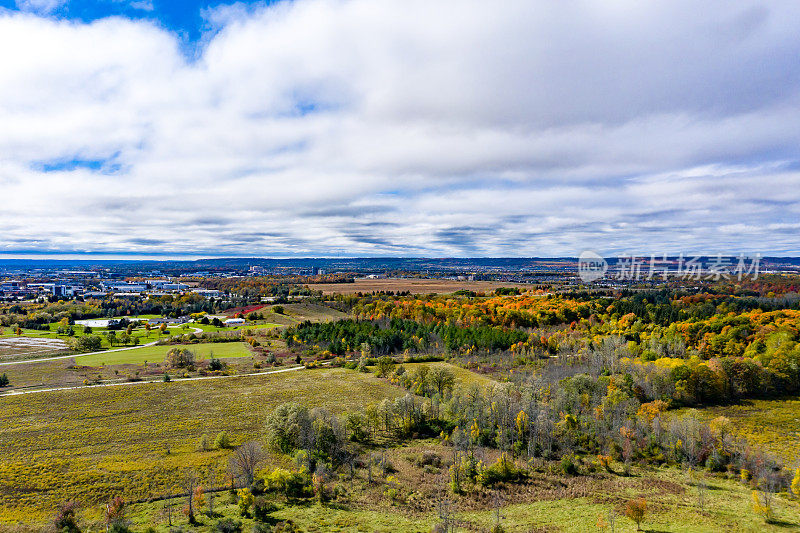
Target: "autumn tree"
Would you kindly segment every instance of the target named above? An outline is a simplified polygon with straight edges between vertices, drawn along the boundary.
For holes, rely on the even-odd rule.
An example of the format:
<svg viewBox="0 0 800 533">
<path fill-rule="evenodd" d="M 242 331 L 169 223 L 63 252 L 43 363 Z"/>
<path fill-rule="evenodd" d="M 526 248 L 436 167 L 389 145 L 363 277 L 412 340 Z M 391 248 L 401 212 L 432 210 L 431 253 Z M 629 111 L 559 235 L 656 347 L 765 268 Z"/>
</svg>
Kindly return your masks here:
<svg viewBox="0 0 800 533">
<path fill-rule="evenodd" d="M 644 519 L 647 509 L 647 504 L 645 499 L 641 498 L 637 498 L 627 502 L 625 509 L 625 516 L 637 524 L 637 531 L 641 531 L 640 524 Z"/>
<path fill-rule="evenodd" d="M 195 353 L 188 349 L 175 347 L 169 350 L 166 356 L 166 362 L 170 367 L 177 368 L 182 368 L 194 365 L 195 363 Z"/>
</svg>

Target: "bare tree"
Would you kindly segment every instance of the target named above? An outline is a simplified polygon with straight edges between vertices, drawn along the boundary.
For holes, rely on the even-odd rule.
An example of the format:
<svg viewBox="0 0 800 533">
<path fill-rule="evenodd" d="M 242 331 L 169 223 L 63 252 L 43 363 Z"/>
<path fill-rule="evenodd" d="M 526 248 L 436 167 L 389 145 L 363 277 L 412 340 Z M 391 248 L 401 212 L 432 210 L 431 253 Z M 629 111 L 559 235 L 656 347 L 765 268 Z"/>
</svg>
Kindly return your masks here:
<svg viewBox="0 0 800 533">
<path fill-rule="evenodd" d="M 254 481 L 256 469 L 265 456 L 261 447 L 256 441 L 248 441 L 237 448 L 233 453 L 229 459 L 229 473 L 235 478 L 243 481 L 246 486 L 250 486 Z"/>
<path fill-rule="evenodd" d="M 196 521 L 194 513 L 194 503 L 193 499 L 196 488 L 200 485 L 200 478 L 194 470 L 192 470 L 187 472 L 184 478 L 183 487 L 187 496 L 187 508 L 186 508 L 188 519 L 190 524 L 194 525 Z"/>
<path fill-rule="evenodd" d="M 170 487 L 164 497 L 164 503 L 162 511 L 168 522 L 168 526 L 172 529 L 172 509 L 174 504 L 172 499 L 173 495 Z"/>
</svg>

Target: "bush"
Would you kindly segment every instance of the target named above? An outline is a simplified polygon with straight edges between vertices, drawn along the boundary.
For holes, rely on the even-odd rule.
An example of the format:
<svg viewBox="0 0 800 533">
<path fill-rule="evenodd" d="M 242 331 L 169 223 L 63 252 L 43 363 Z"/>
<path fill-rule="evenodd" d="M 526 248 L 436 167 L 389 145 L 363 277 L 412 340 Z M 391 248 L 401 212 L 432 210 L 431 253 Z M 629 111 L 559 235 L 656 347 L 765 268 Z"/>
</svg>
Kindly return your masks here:
<svg viewBox="0 0 800 533">
<path fill-rule="evenodd" d="M 78 506 L 77 502 L 71 501 L 62 504 L 59 508 L 54 520 L 53 524 L 56 530 L 60 533 L 80 533 L 80 529 L 77 524 L 77 514 Z"/>
<path fill-rule="evenodd" d="M 384 357 L 379 358 L 376 364 L 376 371 L 375 369 L 376 376 L 382 378 L 387 376 L 393 371 L 395 364 L 394 360 L 387 356 L 382 356 Z"/>
<path fill-rule="evenodd" d="M 252 494 L 247 488 L 243 488 L 236 492 L 238 499 L 238 505 L 240 512 L 241 516 L 246 517 L 250 517 L 250 510 L 254 501 Z"/>
<path fill-rule="evenodd" d="M 212 355 L 211 358 L 208 368 L 212 371 L 219 371 L 223 370 L 224 366 L 224 365 L 221 360 L 216 358 Z"/>
<path fill-rule="evenodd" d="M 217 449 L 225 449 L 230 448 L 231 445 L 229 436 L 225 431 L 221 431 L 216 437 L 214 443 L 214 447 Z"/>
<path fill-rule="evenodd" d="M 224 518 L 219 520 L 215 526 L 215 531 L 219 533 L 241 533 L 243 525 L 241 521 L 235 521 L 229 518 Z"/>
<path fill-rule="evenodd" d="M 278 510 L 278 506 L 272 501 L 266 497 L 260 496 L 255 498 L 253 504 L 253 516 L 255 520 L 264 522 L 270 520 L 270 514 Z"/>
<path fill-rule="evenodd" d="M 484 486 L 491 486 L 500 482 L 515 482 L 523 480 L 527 477 L 527 472 L 519 468 L 503 454 L 497 462 L 480 472 L 478 476 L 478 483 Z"/>
<path fill-rule="evenodd" d="M 10 384 L 9 378 L 8 378 L 6 373 L 3 373 L 0 377 L 0 388 L 4 387 L 8 387 Z"/>
<path fill-rule="evenodd" d="M 265 481 L 270 491 L 278 492 L 283 494 L 288 497 L 293 497 L 297 498 L 304 497 L 309 497 L 313 495 L 313 489 L 311 485 L 311 478 L 307 472 L 291 471 L 277 467 L 274 471 L 266 476 Z"/>
<path fill-rule="evenodd" d="M 576 460 L 575 456 L 571 455 L 566 455 L 561 458 L 560 467 L 563 473 L 567 475 L 578 475 L 578 468 L 576 464 Z"/>
<path fill-rule="evenodd" d="M 715 450 L 707 459 L 705 463 L 706 469 L 712 472 L 721 472 L 725 470 L 725 462 L 721 455 Z"/>
<path fill-rule="evenodd" d="M 284 307 L 279 305 L 277 305 L 272 307 L 272 311 L 277 314 L 284 314 Z"/>
</svg>

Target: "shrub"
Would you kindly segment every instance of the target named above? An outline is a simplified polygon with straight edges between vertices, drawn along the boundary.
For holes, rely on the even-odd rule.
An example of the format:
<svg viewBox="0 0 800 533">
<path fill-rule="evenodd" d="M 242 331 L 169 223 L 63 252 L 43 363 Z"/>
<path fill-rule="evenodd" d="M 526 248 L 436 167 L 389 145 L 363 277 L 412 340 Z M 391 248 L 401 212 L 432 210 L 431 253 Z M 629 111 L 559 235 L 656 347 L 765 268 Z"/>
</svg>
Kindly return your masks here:
<svg viewBox="0 0 800 533">
<path fill-rule="evenodd" d="M 387 356 L 382 356 L 384 357 L 379 358 L 376 364 L 376 368 L 375 372 L 376 376 L 382 378 L 387 376 L 393 371 L 395 364 L 394 360 Z"/>
<path fill-rule="evenodd" d="M 77 502 L 69 501 L 62 504 L 59 508 L 53 522 L 55 529 L 60 533 L 80 533 L 80 529 L 77 524 L 77 514 L 78 506 Z"/>
<path fill-rule="evenodd" d="M 266 497 L 262 496 L 254 498 L 253 507 L 253 516 L 256 520 L 264 522 L 270 519 L 270 514 L 278 510 L 278 506 L 272 501 Z"/>
<path fill-rule="evenodd" d="M 627 502 L 625 509 L 625 516 L 636 523 L 638 532 L 640 529 L 640 524 L 644 519 L 647 509 L 647 504 L 645 499 L 641 498 L 637 498 Z"/>
<path fill-rule="evenodd" d="M 231 446 L 230 439 L 228 435 L 225 431 L 221 431 L 216 437 L 214 443 L 214 448 L 219 449 L 226 449 Z"/>
<path fill-rule="evenodd" d="M 707 459 L 705 463 L 706 469 L 712 472 L 721 472 L 725 470 L 725 466 L 724 461 L 721 455 L 715 450 Z"/>
<path fill-rule="evenodd" d="M 480 472 L 478 476 L 478 483 L 484 486 L 490 486 L 500 482 L 515 482 L 523 480 L 527 477 L 527 472 L 519 468 L 503 454 L 497 462 Z"/>
<path fill-rule="evenodd" d="M 3 373 L 0 377 L 0 388 L 4 387 L 8 387 L 10 383 L 9 378 L 8 378 L 6 373 Z"/>
<path fill-rule="evenodd" d="M 279 522 L 273 527 L 272 532 L 275 533 L 299 533 L 303 531 L 290 520 L 285 520 L 287 521 Z"/>
<path fill-rule="evenodd" d="M 238 505 L 241 515 L 245 517 L 250 517 L 250 510 L 254 501 L 254 497 L 248 488 L 244 488 L 237 491 L 238 501 Z"/>
<path fill-rule="evenodd" d="M 223 370 L 224 366 L 223 362 L 219 359 L 215 358 L 212 354 L 211 359 L 208 368 L 212 371 L 219 371 Z"/>
<path fill-rule="evenodd" d="M 289 497 L 309 497 L 313 495 L 313 490 L 310 477 L 307 472 L 291 471 L 277 467 L 274 471 L 266 476 L 265 481 L 270 491 L 280 492 Z"/>
<path fill-rule="evenodd" d="M 279 305 L 277 305 L 272 307 L 272 311 L 277 314 L 284 314 L 284 307 Z"/>
<path fill-rule="evenodd" d="M 567 475 L 578 475 L 578 468 L 576 464 L 576 460 L 575 456 L 571 455 L 566 455 L 561 458 L 560 467 L 563 473 Z"/>
<path fill-rule="evenodd" d="M 215 531 L 219 533 L 241 533 L 243 525 L 241 521 L 235 521 L 230 518 L 223 518 L 216 523 L 215 527 Z"/>
</svg>

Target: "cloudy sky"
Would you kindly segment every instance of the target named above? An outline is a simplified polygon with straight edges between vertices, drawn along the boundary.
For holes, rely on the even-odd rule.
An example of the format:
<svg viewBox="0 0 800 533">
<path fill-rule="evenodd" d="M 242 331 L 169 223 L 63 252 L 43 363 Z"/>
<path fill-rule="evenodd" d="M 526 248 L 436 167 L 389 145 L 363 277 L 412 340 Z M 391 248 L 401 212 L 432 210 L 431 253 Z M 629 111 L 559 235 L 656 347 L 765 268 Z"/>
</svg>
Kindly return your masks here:
<svg viewBox="0 0 800 533">
<path fill-rule="evenodd" d="M 575 256 L 588 247 L 602 253 L 740 253 L 800 255 L 800 1 L 632 1 L 310 0 L 226 4 L 185 0 L 0 0 L 0 257 L 39 253 L 81 253 L 214 256 Z"/>
</svg>

